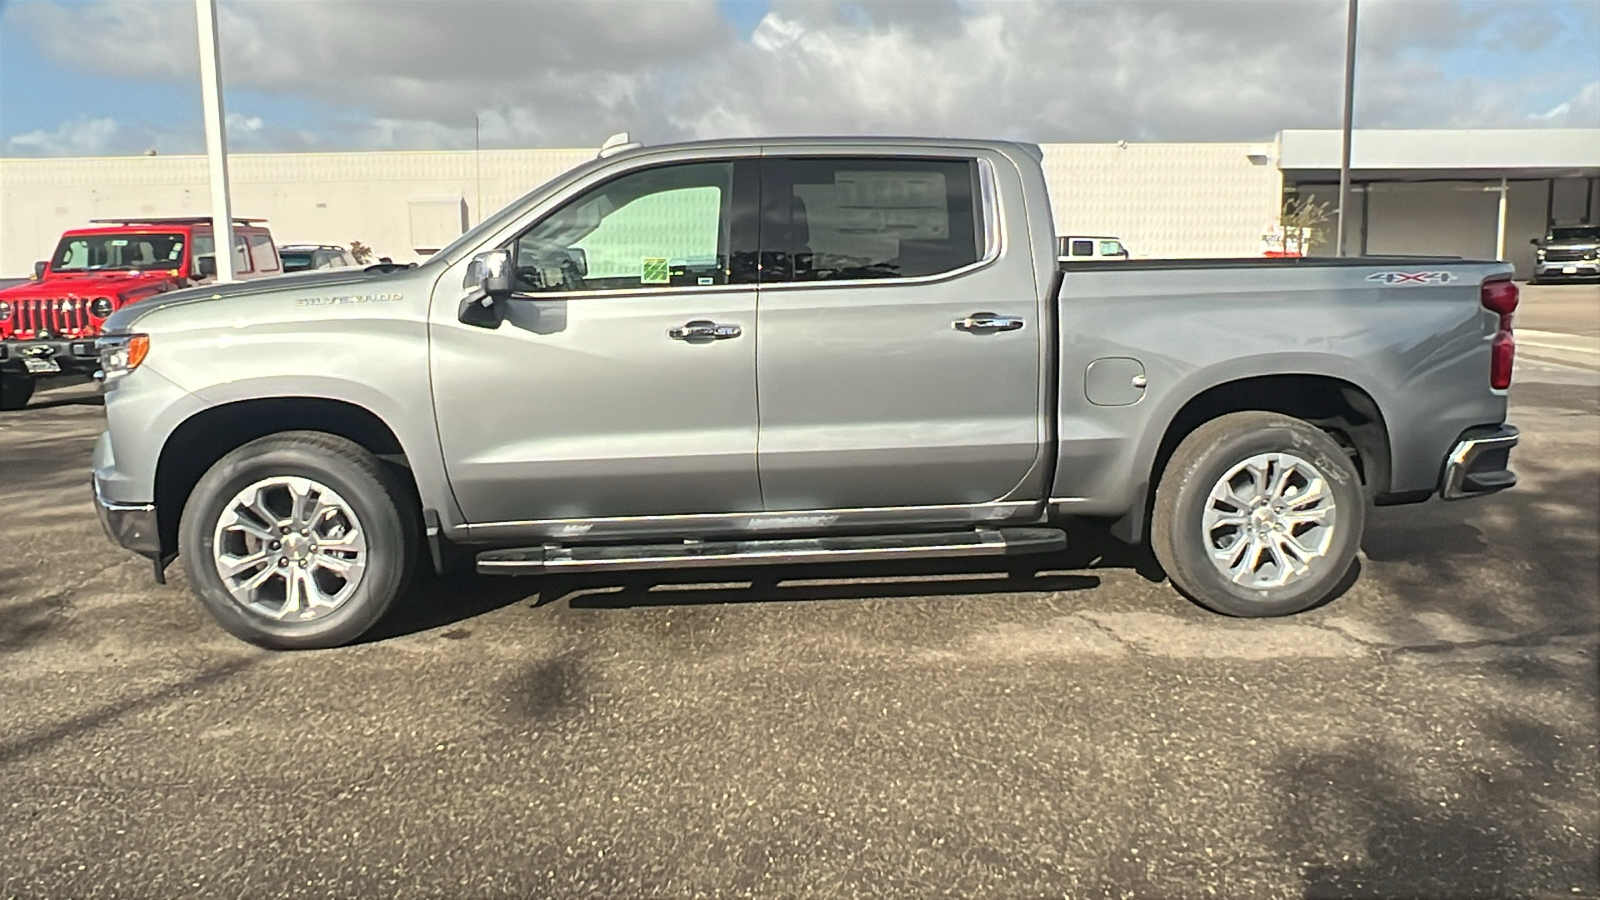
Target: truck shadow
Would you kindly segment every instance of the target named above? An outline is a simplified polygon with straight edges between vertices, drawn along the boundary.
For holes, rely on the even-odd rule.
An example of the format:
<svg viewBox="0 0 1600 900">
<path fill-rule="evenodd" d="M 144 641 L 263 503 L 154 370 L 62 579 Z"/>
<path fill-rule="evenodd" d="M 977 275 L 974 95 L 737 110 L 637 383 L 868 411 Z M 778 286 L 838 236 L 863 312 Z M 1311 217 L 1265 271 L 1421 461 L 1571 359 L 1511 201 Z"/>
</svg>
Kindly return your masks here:
<svg viewBox="0 0 1600 900">
<path fill-rule="evenodd" d="M 1518 488 L 1492 497 L 1454 503 L 1435 501 L 1416 506 L 1379 509 L 1370 517 L 1362 545 L 1373 572 L 1394 592 L 1405 597 L 1408 613 L 1437 612 L 1477 627 L 1513 633 L 1591 634 L 1600 629 L 1600 599 L 1595 591 L 1600 550 L 1596 543 L 1596 510 L 1600 508 L 1600 484 L 1592 467 L 1554 469 L 1525 459 L 1517 466 L 1524 480 Z"/>
<path fill-rule="evenodd" d="M 1559 731 L 1545 717 L 1563 695 L 1595 696 L 1595 670 L 1524 657 L 1507 656 L 1487 664 L 1496 680 L 1518 686 L 1525 696 L 1542 701 L 1520 708 L 1465 697 L 1458 715 L 1471 716 L 1470 737 L 1418 760 L 1414 744 L 1375 737 L 1354 737 L 1283 752 L 1265 773 L 1279 805 L 1278 849 L 1288 858 L 1302 860 L 1303 898 L 1440 898 L 1578 895 L 1591 897 L 1600 886 L 1600 865 L 1593 853 L 1593 831 L 1570 825 L 1594 821 L 1579 798 L 1594 790 L 1580 736 Z"/>
</svg>

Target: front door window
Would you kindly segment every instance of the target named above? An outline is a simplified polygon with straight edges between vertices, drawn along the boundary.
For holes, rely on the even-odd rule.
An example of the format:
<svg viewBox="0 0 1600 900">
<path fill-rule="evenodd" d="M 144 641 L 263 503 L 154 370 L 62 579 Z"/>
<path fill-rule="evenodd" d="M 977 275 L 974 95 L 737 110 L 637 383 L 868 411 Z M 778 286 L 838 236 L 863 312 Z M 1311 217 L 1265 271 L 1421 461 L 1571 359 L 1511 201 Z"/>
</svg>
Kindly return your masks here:
<svg viewBox="0 0 1600 900">
<path fill-rule="evenodd" d="M 606 183 L 577 198 L 524 233 L 515 243 L 517 291 L 528 294 L 714 286 L 728 283 L 728 269 L 733 171 L 731 161 L 668 166 L 633 172 Z"/>
</svg>

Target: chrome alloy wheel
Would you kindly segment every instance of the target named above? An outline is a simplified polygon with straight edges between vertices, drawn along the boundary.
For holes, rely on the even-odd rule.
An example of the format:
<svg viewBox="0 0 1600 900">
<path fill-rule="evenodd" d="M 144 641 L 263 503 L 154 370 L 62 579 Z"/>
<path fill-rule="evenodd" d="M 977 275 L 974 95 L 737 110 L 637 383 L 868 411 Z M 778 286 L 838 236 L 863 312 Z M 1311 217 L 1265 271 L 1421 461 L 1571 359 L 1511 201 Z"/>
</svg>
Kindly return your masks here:
<svg viewBox="0 0 1600 900">
<path fill-rule="evenodd" d="M 309 478 L 278 476 L 259 480 L 240 491 L 225 506 L 214 531 L 213 557 L 219 576 L 234 600 L 249 611 L 275 620 L 301 622 L 320 618 L 339 608 L 359 586 L 367 558 L 366 536 L 351 506 L 333 490 Z"/>
<path fill-rule="evenodd" d="M 1232 583 L 1251 589 L 1281 588 L 1306 576 L 1315 562 L 1328 554 L 1337 525 L 1335 499 L 1321 471 L 1305 460 L 1290 453 L 1268 453 L 1252 456 L 1230 469 L 1211 489 L 1202 518 L 1203 539 L 1216 568 Z"/>
</svg>

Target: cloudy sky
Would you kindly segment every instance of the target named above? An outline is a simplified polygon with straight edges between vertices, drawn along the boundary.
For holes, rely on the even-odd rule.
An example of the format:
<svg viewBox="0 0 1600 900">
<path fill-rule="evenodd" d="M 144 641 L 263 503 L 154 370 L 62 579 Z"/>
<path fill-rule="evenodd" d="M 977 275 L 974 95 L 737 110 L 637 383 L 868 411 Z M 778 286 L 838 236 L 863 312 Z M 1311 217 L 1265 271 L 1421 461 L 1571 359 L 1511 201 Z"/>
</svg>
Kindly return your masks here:
<svg viewBox="0 0 1600 900">
<path fill-rule="evenodd" d="M 923 0 L 900 2 L 825 0 L 610 0 L 526 2 L 463 0 L 219 0 L 230 143 L 233 150 L 429 149 L 471 147 L 477 117 L 484 147 L 591 147 L 625 129 L 647 141 L 754 134 L 877 133 L 1004 137 L 1040 141 L 1261 140 L 1284 128 L 1338 127 L 1344 0 L 1060 0 Z M 1358 127 L 1600 127 L 1600 3 L 1595 0 L 1361 0 L 1356 122 Z M 0 154 L 54 156 L 203 152 L 193 3 L 188 0 L 0 0 Z"/>
</svg>

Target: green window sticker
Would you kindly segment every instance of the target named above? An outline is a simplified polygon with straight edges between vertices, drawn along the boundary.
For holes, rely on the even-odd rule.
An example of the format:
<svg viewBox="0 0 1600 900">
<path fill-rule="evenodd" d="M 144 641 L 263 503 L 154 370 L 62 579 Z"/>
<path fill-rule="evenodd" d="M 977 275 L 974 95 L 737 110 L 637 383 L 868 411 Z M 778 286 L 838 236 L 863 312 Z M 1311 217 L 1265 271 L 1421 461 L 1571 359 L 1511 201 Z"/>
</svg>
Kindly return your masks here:
<svg viewBox="0 0 1600 900">
<path fill-rule="evenodd" d="M 643 257 L 641 281 L 642 284 L 670 284 L 670 270 L 667 257 Z"/>
</svg>

